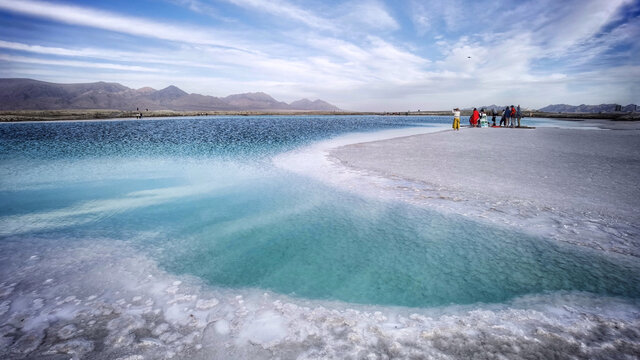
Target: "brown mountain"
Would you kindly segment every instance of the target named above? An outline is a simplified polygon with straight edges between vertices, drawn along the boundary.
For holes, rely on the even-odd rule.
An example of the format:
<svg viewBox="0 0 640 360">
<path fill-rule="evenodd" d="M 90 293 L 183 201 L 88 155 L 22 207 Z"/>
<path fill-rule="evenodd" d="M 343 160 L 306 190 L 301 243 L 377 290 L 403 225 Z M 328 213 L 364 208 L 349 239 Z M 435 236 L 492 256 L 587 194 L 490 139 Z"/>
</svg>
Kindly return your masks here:
<svg viewBox="0 0 640 360">
<path fill-rule="evenodd" d="M 311 101 L 307 98 L 295 101 L 290 104 L 290 108 L 298 110 L 307 110 L 328 111 L 339 111 L 340 109 L 324 101 L 320 100 Z"/>
<path fill-rule="evenodd" d="M 539 111 L 548 112 L 554 112 L 558 113 L 562 112 L 567 113 L 598 113 L 629 112 L 636 112 L 640 111 L 640 110 L 636 104 L 629 104 L 625 106 L 617 104 L 611 104 L 589 105 L 582 104 L 578 106 L 574 106 L 565 104 L 555 104 L 553 105 L 549 105 L 543 108 L 539 109 Z"/>
<path fill-rule="evenodd" d="M 70 84 L 58 84 L 29 79 L 0 79 L 0 110 L 47 110 L 70 109 L 103 109 L 126 110 L 145 109 L 156 110 L 197 111 L 225 110 L 230 111 L 257 110 L 323 110 L 334 111 L 338 108 L 321 100 L 312 102 L 306 99 L 296 101 L 290 104 L 278 101 L 267 94 L 261 92 L 232 95 L 222 98 L 197 94 L 189 94 L 172 85 L 160 90 L 156 90 L 148 87 L 137 89 L 132 89 L 117 83 L 98 82 L 94 83 Z"/>
<path fill-rule="evenodd" d="M 280 110 L 289 109 L 289 105 L 286 103 L 277 101 L 267 94 L 260 92 L 248 93 L 232 95 L 225 97 L 223 100 L 232 106 L 242 108 L 255 107 L 253 108 L 262 110 L 269 109 L 273 109 Z"/>
</svg>

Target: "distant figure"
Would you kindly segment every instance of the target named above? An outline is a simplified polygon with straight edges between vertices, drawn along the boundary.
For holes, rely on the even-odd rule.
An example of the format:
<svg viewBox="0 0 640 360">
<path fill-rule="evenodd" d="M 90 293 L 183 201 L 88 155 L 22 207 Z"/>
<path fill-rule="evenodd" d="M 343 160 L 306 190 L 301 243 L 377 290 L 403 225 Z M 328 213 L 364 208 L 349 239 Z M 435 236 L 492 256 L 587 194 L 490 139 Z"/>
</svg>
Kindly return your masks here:
<svg viewBox="0 0 640 360">
<path fill-rule="evenodd" d="M 510 126 L 512 129 L 515 125 L 516 115 L 516 110 L 514 106 L 512 105 L 511 104 L 510 115 L 510 120 L 511 118 Z"/>
<path fill-rule="evenodd" d="M 508 105 L 503 111 L 500 123 L 500 126 L 503 126 L 503 123 L 506 128 L 507 124 L 510 111 Z"/>
<path fill-rule="evenodd" d="M 517 126 L 518 128 L 521 127 L 521 121 L 522 115 L 520 105 L 518 105 L 516 109 Z"/>
<path fill-rule="evenodd" d="M 471 127 L 475 127 L 477 126 L 480 115 L 476 107 L 475 109 L 474 107 L 472 115 L 470 117 L 469 122 Z"/>
<path fill-rule="evenodd" d="M 488 127 L 487 115 L 485 112 L 484 107 L 482 110 L 481 108 L 480 114 L 479 127 L 484 128 Z"/>
<path fill-rule="evenodd" d="M 496 119 L 497 113 L 495 109 L 496 108 L 492 109 L 492 127 L 495 127 L 496 125 Z"/>
<path fill-rule="evenodd" d="M 458 108 L 456 108 L 452 110 L 454 116 L 453 125 L 453 129 L 459 131 L 460 125 L 460 109 Z"/>
</svg>

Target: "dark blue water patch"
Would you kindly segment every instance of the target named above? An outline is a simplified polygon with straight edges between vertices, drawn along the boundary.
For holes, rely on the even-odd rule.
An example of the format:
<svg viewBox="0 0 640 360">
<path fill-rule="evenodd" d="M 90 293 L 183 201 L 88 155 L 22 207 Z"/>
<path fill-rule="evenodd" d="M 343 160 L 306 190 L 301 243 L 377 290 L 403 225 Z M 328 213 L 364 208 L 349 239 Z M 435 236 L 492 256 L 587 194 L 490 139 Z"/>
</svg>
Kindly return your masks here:
<svg viewBox="0 0 640 360">
<path fill-rule="evenodd" d="M 268 156 L 318 140 L 354 131 L 366 131 L 447 123 L 450 119 L 443 117 L 346 116 L 237 116 L 233 117 L 196 117 L 111 121 L 88 121 L 0 124 L 0 160 L 20 158 L 45 159 L 66 158 L 91 158 L 107 156 L 162 156 L 223 157 L 228 158 Z"/>
</svg>

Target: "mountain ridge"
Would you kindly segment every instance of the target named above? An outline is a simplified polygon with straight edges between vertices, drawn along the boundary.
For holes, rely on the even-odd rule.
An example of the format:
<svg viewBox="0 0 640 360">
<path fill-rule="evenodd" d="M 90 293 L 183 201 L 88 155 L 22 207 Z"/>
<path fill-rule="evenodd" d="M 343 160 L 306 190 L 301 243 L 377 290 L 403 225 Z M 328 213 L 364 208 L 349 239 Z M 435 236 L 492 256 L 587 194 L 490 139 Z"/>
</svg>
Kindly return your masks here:
<svg viewBox="0 0 640 360">
<path fill-rule="evenodd" d="M 536 111 L 552 113 L 603 113 L 626 112 L 638 112 L 640 109 L 635 104 L 631 104 L 624 106 L 617 104 L 610 104 L 588 105 L 583 104 L 576 106 L 564 104 L 551 104 L 537 110 L 528 108 L 522 107 L 522 111 Z M 476 107 L 479 110 L 484 108 L 487 112 L 495 109 L 498 112 L 502 111 L 507 105 L 504 106 L 492 105 Z M 472 110 L 474 107 L 467 107 L 462 110 Z"/>
<path fill-rule="evenodd" d="M 0 110 L 64 110 L 87 109 L 142 110 L 205 111 L 296 110 L 341 111 L 338 107 L 321 100 L 309 101 L 309 109 L 299 105 L 303 99 L 295 101 L 289 104 L 277 100 L 263 92 L 257 92 L 238 94 L 233 94 L 223 98 L 186 92 L 173 85 L 157 90 L 150 87 L 144 87 L 137 89 L 132 89 L 118 83 L 100 81 L 92 83 L 61 84 L 23 78 L 0 78 Z"/>
<path fill-rule="evenodd" d="M 640 110 L 636 104 L 629 104 L 625 106 L 617 104 L 609 104 L 589 105 L 583 104 L 576 106 L 565 104 L 553 104 L 542 108 L 538 111 L 549 112 L 554 112 L 558 113 L 562 112 L 571 113 L 598 113 L 603 112 L 607 113 L 612 112 L 636 112 Z"/>
</svg>

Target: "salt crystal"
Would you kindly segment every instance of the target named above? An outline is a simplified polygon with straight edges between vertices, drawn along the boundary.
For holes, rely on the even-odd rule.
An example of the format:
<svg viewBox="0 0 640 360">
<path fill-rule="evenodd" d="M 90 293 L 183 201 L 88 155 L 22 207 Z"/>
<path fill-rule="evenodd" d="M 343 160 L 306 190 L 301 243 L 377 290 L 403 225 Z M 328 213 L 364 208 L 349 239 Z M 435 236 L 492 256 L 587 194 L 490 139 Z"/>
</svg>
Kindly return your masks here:
<svg viewBox="0 0 640 360">
<path fill-rule="evenodd" d="M 209 309 L 219 304 L 219 303 L 218 299 L 214 298 L 208 300 L 200 299 L 196 302 L 196 309 L 203 310 Z"/>
<path fill-rule="evenodd" d="M 77 328 L 72 324 L 68 324 L 61 328 L 57 333 L 58 337 L 65 340 L 70 338 L 74 336 L 77 330 Z"/>
<path fill-rule="evenodd" d="M 152 334 L 155 336 L 157 336 L 169 330 L 169 326 L 167 323 L 163 323 L 157 326 L 152 330 Z"/>
<path fill-rule="evenodd" d="M 14 344 L 11 349 L 11 352 L 16 353 L 27 354 L 33 351 L 41 344 L 45 334 L 41 331 L 31 331 L 33 332 L 28 332 L 21 336 Z"/>
<path fill-rule="evenodd" d="M 140 339 L 140 345 L 143 346 L 149 347 L 154 346 L 161 346 L 163 345 L 162 342 L 157 339 L 153 338 L 142 338 L 144 339 Z"/>
<path fill-rule="evenodd" d="M 226 320 L 222 319 L 222 320 L 217 321 L 214 326 L 214 328 L 218 334 L 222 335 L 226 335 L 230 333 L 230 328 L 229 324 Z"/>
<path fill-rule="evenodd" d="M 1 303 L 0 304 L 0 315 L 3 315 L 9 310 L 11 302 L 10 300 L 7 300 Z"/>
<path fill-rule="evenodd" d="M 81 339 L 75 339 L 63 343 L 57 344 L 51 347 L 46 353 L 50 354 L 53 353 L 61 353 L 73 355 L 74 358 L 81 358 L 85 354 L 90 352 L 94 350 L 94 346 L 93 342 L 87 340 Z"/>
<path fill-rule="evenodd" d="M 40 298 L 38 298 L 33 300 L 33 307 L 36 311 L 44 306 L 44 299 Z"/>
<path fill-rule="evenodd" d="M 118 360 L 144 360 L 144 357 L 141 355 L 129 355 L 131 356 L 122 357 L 115 359 Z"/>
</svg>

